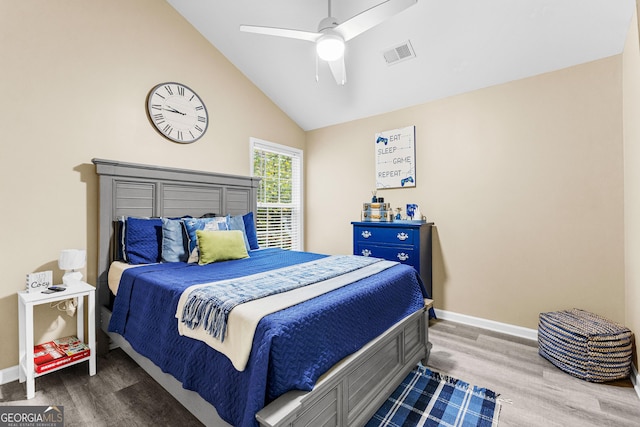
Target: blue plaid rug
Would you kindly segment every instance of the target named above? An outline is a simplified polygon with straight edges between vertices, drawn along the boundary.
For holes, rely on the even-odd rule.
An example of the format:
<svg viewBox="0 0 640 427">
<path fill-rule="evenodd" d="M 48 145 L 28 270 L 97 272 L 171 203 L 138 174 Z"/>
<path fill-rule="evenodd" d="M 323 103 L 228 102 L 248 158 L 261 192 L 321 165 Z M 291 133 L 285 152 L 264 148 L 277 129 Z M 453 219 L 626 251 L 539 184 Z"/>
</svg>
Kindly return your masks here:
<svg viewBox="0 0 640 427">
<path fill-rule="evenodd" d="M 434 426 L 493 427 L 498 425 L 499 406 L 496 402 L 496 394 L 492 391 L 484 388 L 472 387 L 467 383 L 450 377 L 445 377 L 419 364 L 403 381 L 368 423 L 365 427 L 387 426 L 391 427 L 402 426 Z"/>
</svg>

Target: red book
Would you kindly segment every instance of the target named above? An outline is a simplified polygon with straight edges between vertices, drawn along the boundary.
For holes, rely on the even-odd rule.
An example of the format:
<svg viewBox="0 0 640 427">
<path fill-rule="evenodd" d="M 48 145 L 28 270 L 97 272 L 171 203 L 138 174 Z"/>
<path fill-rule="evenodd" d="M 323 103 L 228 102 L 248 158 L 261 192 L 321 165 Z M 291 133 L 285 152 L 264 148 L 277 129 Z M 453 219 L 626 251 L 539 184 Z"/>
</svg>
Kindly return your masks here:
<svg viewBox="0 0 640 427">
<path fill-rule="evenodd" d="M 79 354 L 83 354 L 88 355 L 89 351 L 89 347 L 85 343 L 81 341 L 75 336 L 66 337 L 55 339 L 54 340 L 55 345 L 69 357 L 76 356 Z"/>
<path fill-rule="evenodd" d="M 61 359 L 62 358 L 67 357 L 65 353 L 59 349 L 53 341 L 37 345 L 34 348 L 34 362 L 36 365 L 40 365 Z"/>
<path fill-rule="evenodd" d="M 86 357 L 90 355 L 90 349 L 76 337 L 72 336 L 53 340 L 49 342 L 34 346 L 34 354 L 35 372 L 42 373 Z"/>
</svg>

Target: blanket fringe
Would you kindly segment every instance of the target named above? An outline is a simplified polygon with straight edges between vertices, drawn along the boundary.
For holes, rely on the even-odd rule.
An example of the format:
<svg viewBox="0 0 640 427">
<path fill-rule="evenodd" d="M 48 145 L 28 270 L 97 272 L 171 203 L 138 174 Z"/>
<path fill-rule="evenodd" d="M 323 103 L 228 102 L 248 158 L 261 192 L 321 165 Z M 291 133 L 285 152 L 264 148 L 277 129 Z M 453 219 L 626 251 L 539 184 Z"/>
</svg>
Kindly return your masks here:
<svg viewBox="0 0 640 427">
<path fill-rule="evenodd" d="M 191 329 L 197 329 L 201 324 L 208 333 L 224 342 L 224 337 L 226 333 L 226 314 L 222 305 L 215 299 L 190 298 L 184 305 L 181 320 L 185 325 Z"/>
</svg>

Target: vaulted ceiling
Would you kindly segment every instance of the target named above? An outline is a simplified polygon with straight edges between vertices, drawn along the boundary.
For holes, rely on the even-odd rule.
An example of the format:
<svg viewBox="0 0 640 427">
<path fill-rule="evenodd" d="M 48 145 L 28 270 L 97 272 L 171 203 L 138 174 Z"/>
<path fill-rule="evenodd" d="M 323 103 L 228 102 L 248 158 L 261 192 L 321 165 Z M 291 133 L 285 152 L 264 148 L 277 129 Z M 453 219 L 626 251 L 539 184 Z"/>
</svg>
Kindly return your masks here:
<svg viewBox="0 0 640 427">
<path fill-rule="evenodd" d="M 242 24 L 288 28 L 316 32 L 319 22 L 328 15 L 328 0 L 167 0 L 175 9 L 304 130 L 310 130 L 424 103 L 437 99 L 568 67 L 622 53 L 634 6 L 635 0 L 422 0 L 379 25 L 348 41 L 345 54 L 347 81 L 345 85 L 337 85 L 326 63 L 319 61 L 317 65 L 314 44 L 305 41 L 241 32 L 238 27 Z M 333 0 L 331 8 L 333 17 L 342 22 L 378 4 L 383 0 Z M 409 42 L 416 57 L 388 65 L 383 53 Z"/>
</svg>

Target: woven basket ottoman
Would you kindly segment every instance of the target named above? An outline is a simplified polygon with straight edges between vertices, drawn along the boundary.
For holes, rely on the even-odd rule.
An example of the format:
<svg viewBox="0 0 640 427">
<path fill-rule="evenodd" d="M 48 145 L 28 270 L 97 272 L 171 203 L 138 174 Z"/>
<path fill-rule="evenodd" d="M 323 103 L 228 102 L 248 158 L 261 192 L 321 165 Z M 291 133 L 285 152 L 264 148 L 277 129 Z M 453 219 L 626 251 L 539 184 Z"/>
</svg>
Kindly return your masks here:
<svg viewBox="0 0 640 427">
<path fill-rule="evenodd" d="M 603 382 L 629 377 L 632 352 L 632 333 L 628 328 L 589 312 L 577 309 L 557 312 L 541 313 L 539 319 L 538 339 L 539 345 L 539 354 L 564 371 L 581 379 L 592 382 Z"/>
</svg>

